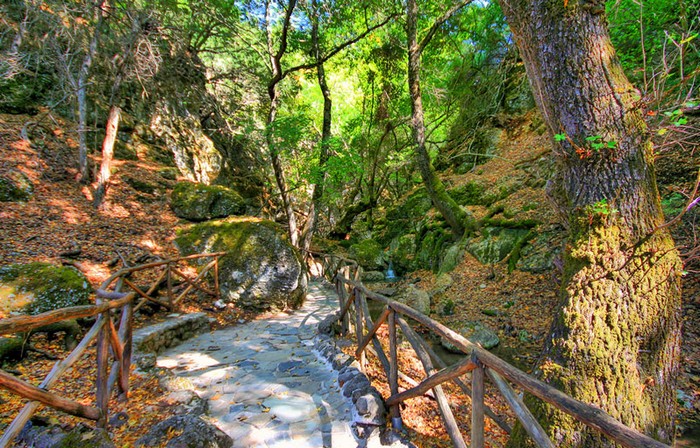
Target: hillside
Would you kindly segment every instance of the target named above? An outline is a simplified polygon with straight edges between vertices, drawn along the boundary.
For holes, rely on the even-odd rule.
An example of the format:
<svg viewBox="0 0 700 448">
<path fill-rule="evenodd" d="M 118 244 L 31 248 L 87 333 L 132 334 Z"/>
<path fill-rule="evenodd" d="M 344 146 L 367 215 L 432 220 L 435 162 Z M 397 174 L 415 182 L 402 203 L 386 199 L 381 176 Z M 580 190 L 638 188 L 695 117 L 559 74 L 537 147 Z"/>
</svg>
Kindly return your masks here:
<svg viewBox="0 0 700 448">
<path fill-rule="evenodd" d="M 36 116 L 0 114 L 0 176 L 14 176 L 19 172 L 32 184 L 32 196 L 27 202 L 5 202 L 0 213 L 0 257 L 4 264 L 37 261 L 70 264 L 81 270 L 95 287 L 124 262 L 135 264 L 178 254 L 172 243 L 178 226 L 185 223 L 173 215 L 169 205 L 169 194 L 175 182 L 172 166 L 153 160 L 151 154 L 156 149 L 138 145 L 133 153 L 124 152 L 115 163 L 113 182 L 106 207 L 98 211 L 93 208 L 88 188 L 75 182 L 75 125 L 42 111 Z M 509 268 L 511 254 L 501 261 L 483 264 L 467 251 L 450 274 L 453 283 L 433 297 L 431 310 L 435 317 L 453 327 L 465 321 L 479 321 L 496 331 L 502 342 L 495 352 L 524 370 L 530 371 L 539 353 L 556 307 L 560 264 L 553 260 L 551 268 L 528 273 L 517 263 Z M 548 174 L 548 140 L 536 126 L 536 115 L 529 113 L 503 131 L 494 152 L 488 160 L 463 174 L 448 170 L 442 177 L 452 192 L 466 185 L 481 185 L 480 194 L 488 196 L 495 192 L 506 191 L 488 206 L 468 205 L 469 210 L 479 219 L 487 217 L 494 223 L 509 221 L 523 223 L 536 222 L 537 231 L 529 234 L 520 256 L 527 260 L 535 251 L 560 246 L 562 232 L 544 194 L 543 183 Z M 680 431 L 694 431 L 698 424 L 700 401 L 700 341 L 695 331 L 700 323 L 697 276 L 691 272 L 685 279 L 684 305 L 685 327 L 682 358 L 683 372 L 678 393 Z M 136 379 L 137 390 L 128 408 L 118 407 L 128 413 L 144 407 L 161 415 L 145 413 L 152 419 L 161 418 L 168 405 L 159 402 L 153 377 Z M 425 290 L 434 290 L 438 272 L 422 269 L 406 273 L 403 279 L 393 287 L 412 282 Z M 421 425 L 425 413 L 418 409 L 413 415 L 417 440 L 436 441 L 445 437 L 440 429 Z M 661 180 L 678 180 L 679 163 L 686 163 L 678 153 L 668 152 L 662 160 Z M 31 378 L 51 364 L 36 353 L 12 369 L 21 372 L 34 372 Z M 221 312 L 204 307 L 224 325 L 247 316 L 241 311 L 231 308 Z M 135 439 L 148 426 L 145 421 L 117 431 L 117 438 L 123 442 Z M 675 230 L 680 244 L 692 244 L 687 230 L 694 226 L 688 218 Z M 4 423 L 15 414 L 16 402 L 3 395 L 4 407 L 1 417 Z M 687 183 L 663 184 L 666 193 L 689 188 Z M 138 320 L 142 325 L 159 318 L 141 315 Z M 194 302 L 187 304 L 189 312 L 203 308 L 201 304 Z M 55 343 L 40 342 L 39 347 L 58 349 Z M 72 424 L 68 417 L 57 417 L 65 425 Z M 438 219 L 431 213 L 427 220 Z M 30 140 L 21 137 L 24 131 Z"/>
</svg>

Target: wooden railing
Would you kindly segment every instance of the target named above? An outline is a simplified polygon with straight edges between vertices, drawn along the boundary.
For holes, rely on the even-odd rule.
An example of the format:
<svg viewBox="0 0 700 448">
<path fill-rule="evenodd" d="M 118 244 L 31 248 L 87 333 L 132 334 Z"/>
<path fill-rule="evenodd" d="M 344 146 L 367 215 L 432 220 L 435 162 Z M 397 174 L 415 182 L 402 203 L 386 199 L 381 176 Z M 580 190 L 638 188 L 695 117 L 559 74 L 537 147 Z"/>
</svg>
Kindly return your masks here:
<svg viewBox="0 0 700 448">
<path fill-rule="evenodd" d="M 32 332 L 47 325 L 66 320 L 97 316 L 96 321 L 77 346 L 66 358 L 58 361 L 39 386 L 35 386 L 0 369 L 0 387 L 24 398 L 31 400 L 5 430 L 0 440 L 0 448 L 8 447 L 39 406 L 43 404 L 68 414 L 95 421 L 99 427 L 106 427 L 108 419 L 108 405 L 111 392 L 116 384 L 121 398 L 128 399 L 132 347 L 133 313 L 148 301 L 156 303 L 169 309 L 175 309 L 188 292 L 194 288 L 218 298 L 218 259 L 224 253 L 211 253 L 160 261 L 122 269 L 111 276 L 97 289 L 95 305 L 69 307 L 31 316 L 20 316 L 0 320 L 0 335 Z M 49 390 L 74 363 L 80 359 L 96 338 L 97 355 L 96 396 L 94 405 L 86 405 L 71 399 L 59 396 Z M 204 257 L 214 257 L 194 278 L 190 278 L 180 270 L 177 263 Z M 161 270 L 160 274 L 145 292 L 129 278 L 134 273 L 154 269 Z M 215 286 L 213 291 L 199 283 L 212 268 Z M 188 286 L 175 297 L 174 277 L 179 277 Z M 164 282 L 166 286 L 166 301 L 157 299 L 152 295 Z M 120 311 L 117 329 L 112 314 Z M 120 290 L 125 286 L 133 291 L 126 293 Z M 110 371 L 110 357 L 112 362 Z"/>
<path fill-rule="evenodd" d="M 622 445 L 633 448 L 659 448 L 668 446 L 624 425 L 599 408 L 575 399 L 527 374 L 480 347 L 439 322 L 401 303 L 367 289 L 360 281 L 361 271 L 356 262 L 335 256 L 309 252 L 306 257 L 312 271 L 333 281 L 339 297 L 341 333 L 348 334 L 353 326 L 357 347 L 355 355 L 364 371 L 367 351 L 377 356 L 385 372 L 391 394 L 386 400 L 393 426 L 398 428 L 402 426 L 399 404 L 408 399 L 430 393 L 437 402 L 447 432 L 455 447 L 467 447 L 441 385 L 449 381 L 453 382 L 472 400 L 471 421 L 471 448 L 484 447 L 484 420 L 486 415 L 510 434 L 510 427 L 484 404 L 485 377 L 491 380 L 537 446 L 550 448 L 555 446 L 519 396 L 506 380 Z M 435 354 L 429 344 L 411 327 L 409 319 L 421 325 L 436 335 L 445 338 L 466 354 L 463 360 L 448 366 Z M 398 367 L 397 332 L 398 327 L 424 367 L 426 377 L 419 382 L 400 372 Z M 376 333 L 382 325 L 388 325 L 389 353 L 387 357 Z M 370 315 L 367 299 L 383 303 L 383 309 L 375 322 Z M 399 377 L 411 385 L 411 389 L 399 391 Z M 460 377 L 471 372 L 471 389 Z M 438 363 L 439 371 L 432 362 Z"/>
</svg>

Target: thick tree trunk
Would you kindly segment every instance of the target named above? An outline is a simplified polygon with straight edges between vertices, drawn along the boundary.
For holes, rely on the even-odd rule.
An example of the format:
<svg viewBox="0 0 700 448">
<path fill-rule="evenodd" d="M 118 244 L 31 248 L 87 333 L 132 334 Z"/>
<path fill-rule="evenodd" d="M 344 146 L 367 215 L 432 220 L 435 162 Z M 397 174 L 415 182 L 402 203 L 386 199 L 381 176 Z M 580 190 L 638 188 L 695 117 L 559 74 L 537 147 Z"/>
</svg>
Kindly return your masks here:
<svg viewBox="0 0 700 448">
<path fill-rule="evenodd" d="M 539 106 L 552 135 L 559 134 L 553 154 L 558 168 L 547 190 L 569 231 L 560 304 L 538 368 L 539 376 L 577 399 L 597 405 L 627 425 L 669 444 L 674 438 L 675 388 L 680 340 L 680 276 L 682 267 L 672 239 L 665 229 L 658 230 L 663 220 L 653 166 L 653 150 L 640 108 L 638 93 L 625 77 L 609 40 L 603 4 L 595 2 L 554 2 L 547 0 L 500 0 L 524 61 Z M 565 415 L 539 404 L 537 410 L 556 446 L 573 447 L 606 447 L 614 444 Z M 511 437 L 511 446 L 524 446 L 522 430 Z"/>
<path fill-rule="evenodd" d="M 100 171 L 98 175 L 97 184 L 93 199 L 93 203 L 96 208 L 100 208 L 105 199 L 109 186 L 109 182 L 111 174 L 111 168 L 114 151 L 114 145 L 117 135 L 120 117 L 120 108 L 115 105 L 111 105 L 109 112 L 106 127 L 106 134 L 103 141 L 102 148 L 102 158 L 100 167 Z"/>
<path fill-rule="evenodd" d="M 412 105 L 412 116 L 411 125 L 414 142 L 416 146 L 416 158 L 418 167 L 428 194 L 433 204 L 445 219 L 455 235 L 460 238 L 467 229 L 473 227 L 473 220 L 447 193 L 441 181 L 436 175 L 426 147 L 425 127 L 420 82 L 422 48 L 427 42 L 418 43 L 417 34 L 418 8 L 416 0 L 408 0 L 406 8 L 408 51 L 408 82 Z"/>
</svg>

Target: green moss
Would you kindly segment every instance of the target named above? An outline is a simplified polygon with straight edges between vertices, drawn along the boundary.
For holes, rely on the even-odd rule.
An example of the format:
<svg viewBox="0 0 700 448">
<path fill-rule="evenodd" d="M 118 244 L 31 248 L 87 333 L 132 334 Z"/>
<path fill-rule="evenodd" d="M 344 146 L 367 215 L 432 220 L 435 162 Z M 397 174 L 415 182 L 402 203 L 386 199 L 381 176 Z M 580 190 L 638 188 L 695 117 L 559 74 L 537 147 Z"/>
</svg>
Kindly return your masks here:
<svg viewBox="0 0 700 448">
<path fill-rule="evenodd" d="M 14 171 L 4 176 L 0 176 L 0 202 L 25 202 L 31 198 L 33 191 L 33 186 L 29 179 L 22 173 L 18 171 Z"/>
<path fill-rule="evenodd" d="M 448 190 L 448 194 L 460 205 L 483 205 L 487 206 L 492 204 L 496 198 L 491 195 L 486 195 L 486 188 L 478 182 L 474 181 L 471 181 L 459 186 Z"/>
<path fill-rule="evenodd" d="M 131 186 L 135 190 L 144 193 L 148 194 L 152 194 L 156 192 L 159 186 L 141 180 L 136 178 L 125 176 L 127 177 L 123 177 L 124 182 Z"/>
<path fill-rule="evenodd" d="M 0 268 L 0 281 L 11 285 L 19 292 L 32 295 L 35 299 L 24 309 L 30 314 L 37 314 L 65 307 L 90 304 L 89 299 L 91 288 L 86 278 L 78 271 L 70 267 L 58 266 L 47 263 L 34 262 L 27 264 L 14 264 Z"/>
<path fill-rule="evenodd" d="M 686 206 L 687 202 L 687 198 L 679 193 L 673 192 L 662 199 L 661 203 L 664 215 L 668 218 L 672 218 L 677 215 L 681 213 Z"/>
<path fill-rule="evenodd" d="M 374 270 L 381 269 L 384 265 L 384 260 L 382 247 L 380 246 L 378 242 L 372 239 L 366 239 L 350 247 L 350 251 L 351 257 L 357 261 L 362 267 L 368 270 Z"/>
<path fill-rule="evenodd" d="M 199 183 L 181 182 L 174 187 L 171 198 L 171 206 L 175 214 L 179 217 L 194 221 L 203 221 L 211 219 L 244 214 L 246 207 L 246 202 L 238 193 L 225 187 L 215 185 L 211 186 Z"/>
</svg>

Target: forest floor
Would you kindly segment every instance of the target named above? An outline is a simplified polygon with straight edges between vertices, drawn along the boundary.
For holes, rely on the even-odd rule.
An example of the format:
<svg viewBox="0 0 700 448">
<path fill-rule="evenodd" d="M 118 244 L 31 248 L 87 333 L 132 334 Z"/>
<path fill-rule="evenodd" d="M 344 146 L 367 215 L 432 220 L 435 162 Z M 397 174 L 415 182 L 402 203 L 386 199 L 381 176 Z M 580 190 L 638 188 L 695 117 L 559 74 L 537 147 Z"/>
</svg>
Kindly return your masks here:
<svg viewBox="0 0 700 448">
<path fill-rule="evenodd" d="M 168 205 L 168 194 L 174 183 L 158 174 L 164 166 L 141 158 L 116 161 L 107 205 L 101 210 L 92 208 L 90 187 L 76 183 L 77 139 L 73 125 L 43 112 L 36 116 L 0 115 L 0 176 L 11 170 L 19 170 L 29 178 L 34 186 L 34 196 L 28 203 L 3 203 L 0 207 L 0 265 L 38 261 L 72 264 L 84 272 L 95 288 L 125 261 L 133 265 L 159 258 L 178 256 L 173 241 L 177 227 L 185 223 L 173 215 Z M 558 271 L 532 275 L 518 270 L 508 273 L 506 261 L 486 267 L 467 254 L 464 260 L 451 274 L 455 281 L 442 298 L 455 301 L 454 314 L 440 317 L 447 326 L 463 320 L 482 320 L 499 333 L 502 342 L 496 353 L 526 371 L 530 371 L 549 329 L 558 289 Z M 687 431 L 700 429 L 700 277 L 690 262 L 684 284 L 684 326 L 679 395 L 679 428 Z M 111 430 L 118 446 L 129 446 L 155 423 L 167 417 L 171 404 L 162 401 L 163 393 L 155 376 L 133 374 L 133 390 L 129 402 L 111 402 L 111 412 L 125 412 L 129 417 L 127 424 Z M 529 159 L 535 154 L 546 154 L 546 139 L 533 133 L 512 131 L 500 155 L 481 167 L 480 174 L 454 175 L 446 180 L 455 185 L 477 175 L 490 182 L 501 176 L 510 176 L 518 161 Z M 405 423 L 419 446 L 449 446 L 447 437 L 437 420 L 437 407 L 430 400 L 420 398 L 409 401 L 404 413 Z M 54 389 L 88 404 L 93 394 L 94 360 L 88 356 Z M 31 353 L 22 362 L 4 367 L 35 384 L 47 374 L 54 362 L 38 353 Z M 194 297 L 184 304 L 185 311 L 203 310 L 215 317 L 220 326 L 228 326 L 253 317 L 235 308 L 216 311 L 206 302 Z M 0 390 L 0 432 L 12 419 L 24 403 Z M 693 221 L 674 228 L 682 252 L 694 247 Z M 543 206 L 535 212 L 554 219 L 542 190 L 530 189 L 520 195 L 522 201 L 536 201 Z M 43 409 L 39 413 L 45 420 L 68 427 L 76 424 L 76 419 Z M 38 349 L 61 355 L 60 341 L 46 341 L 41 335 L 32 340 Z M 507 436 L 496 425 L 488 423 L 490 447 L 503 446 Z M 419 287 L 429 291 L 436 278 L 431 271 L 411 273 L 410 280 L 420 279 Z M 682 156 L 670 154 L 660 168 L 671 172 L 674 164 L 689 163 Z M 468 416 L 468 403 L 455 389 L 454 408 Z M 420 380 L 422 371 L 413 359 L 401 368 Z M 137 325 L 145 325 L 165 317 L 161 315 L 137 317 Z M 688 191 L 686 183 L 661 185 L 665 191 Z M 486 400 L 497 414 L 506 409 L 501 399 Z M 28 129 L 29 142 L 20 137 L 22 128 Z M 500 310 L 495 316 L 484 315 L 484 309 Z"/>
</svg>

